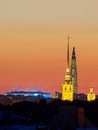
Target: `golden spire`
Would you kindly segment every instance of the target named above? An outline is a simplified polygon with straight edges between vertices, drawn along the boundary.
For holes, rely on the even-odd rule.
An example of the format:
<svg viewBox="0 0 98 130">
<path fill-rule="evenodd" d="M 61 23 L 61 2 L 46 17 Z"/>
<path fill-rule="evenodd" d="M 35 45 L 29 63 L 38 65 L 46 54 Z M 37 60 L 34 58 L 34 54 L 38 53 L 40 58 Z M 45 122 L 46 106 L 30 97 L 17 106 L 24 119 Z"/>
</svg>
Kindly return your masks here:
<svg viewBox="0 0 98 130">
<path fill-rule="evenodd" d="M 66 59 L 67 63 L 66 66 L 67 64 L 66 69 L 66 71 L 65 80 L 63 84 L 62 85 L 62 100 L 74 101 L 73 100 L 73 84 L 71 83 L 70 72 L 69 58 L 69 37 L 68 35 L 67 49 L 67 61 Z"/>
<path fill-rule="evenodd" d="M 67 48 L 67 67 L 69 70 L 69 37 L 68 35 L 68 39 Z"/>
<path fill-rule="evenodd" d="M 65 79 L 66 81 L 70 81 L 70 72 L 69 59 L 69 36 L 68 36 L 67 49 L 67 63 L 66 74 Z"/>
</svg>

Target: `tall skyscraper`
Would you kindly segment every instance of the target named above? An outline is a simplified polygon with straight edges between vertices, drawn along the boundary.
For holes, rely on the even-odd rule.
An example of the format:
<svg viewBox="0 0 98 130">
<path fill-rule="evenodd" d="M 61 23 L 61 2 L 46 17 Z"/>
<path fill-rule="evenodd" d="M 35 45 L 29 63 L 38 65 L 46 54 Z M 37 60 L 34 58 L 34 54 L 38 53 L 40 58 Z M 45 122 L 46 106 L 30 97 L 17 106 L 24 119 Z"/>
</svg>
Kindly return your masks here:
<svg viewBox="0 0 98 130">
<path fill-rule="evenodd" d="M 78 93 L 78 86 L 77 75 L 77 71 L 76 60 L 75 47 L 73 47 L 72 55 L 71 64 L 71 75 L 70 75 L 73 86 L 73 93 L 76 94 Z"/>
<path fill-rule="evenodd" d="M 62 85 L 62 100 L 66 100 L 73 101 L 73 84 L 71 83 L 70 72 L 69 58 L 69 38 L 68 36 L 67 50 L 67 66 L 66 71 L 65 80 L 63 84 Z"/>
</svg>

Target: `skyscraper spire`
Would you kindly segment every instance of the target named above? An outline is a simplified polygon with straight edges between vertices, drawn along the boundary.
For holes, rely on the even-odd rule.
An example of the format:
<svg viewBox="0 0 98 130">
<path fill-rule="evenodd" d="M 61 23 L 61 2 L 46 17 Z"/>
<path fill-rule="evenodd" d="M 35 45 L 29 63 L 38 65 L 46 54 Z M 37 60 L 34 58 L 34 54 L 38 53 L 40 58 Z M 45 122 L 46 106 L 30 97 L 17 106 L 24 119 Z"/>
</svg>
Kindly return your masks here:
<svg viewBox="0 0 98 130">
<path fill-rule="evenodd" d="M 75 47 L 73 47 L 72 55 L 72 59 L 75 59 L 76 61 L 75 49 Z"/>
<path fill-rule="evenodd" d="M 77 71 L 76 60 L 75 47 L 73 47 L 72 55 L 71 64 L 71 74 L 70 75 L 73 86 L 73 91 L 76 95 L 78 91 L 78 87 L 77 76 Z"/>
</svg>

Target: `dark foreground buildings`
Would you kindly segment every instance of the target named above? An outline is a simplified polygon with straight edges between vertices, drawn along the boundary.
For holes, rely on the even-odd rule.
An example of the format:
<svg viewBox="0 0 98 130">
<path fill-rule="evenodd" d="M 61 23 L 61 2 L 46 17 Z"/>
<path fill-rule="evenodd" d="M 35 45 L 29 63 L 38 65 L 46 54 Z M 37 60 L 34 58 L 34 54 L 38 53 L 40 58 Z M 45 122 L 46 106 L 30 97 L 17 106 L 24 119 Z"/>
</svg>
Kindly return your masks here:
<svg viewBox="0 0 98 130">
<path fill-rule="evenodd" d="M 15 103 L 12 105 L 1 105 L 0 103 L 0 128 L 5 128 L 7 130 L 19 130 L 21 129 L 26 130 L 30 129 L 29 130 L 33 129 L 34 130 L 80 130 L 80 128 L 86 130 L 88 130 L 88 128 L 91 130 L 95 130 L 95 128 L 98 128 L 98 109 L 97 111 L 98 105 L 98 100 L 96 100 L 92 102 L 82 101 L 78 101 L 80 100 L 69 102 L 71 101 L 63 101 L 59 99 L 57 100 L 55 99 L 48 103 L 47 103 L 45 99 L 41 99 L 39 103 L 35 102 L 25 101 L 17 103 Z M 14 128 L 16 127 L 17 129 Z"/>
</svg>

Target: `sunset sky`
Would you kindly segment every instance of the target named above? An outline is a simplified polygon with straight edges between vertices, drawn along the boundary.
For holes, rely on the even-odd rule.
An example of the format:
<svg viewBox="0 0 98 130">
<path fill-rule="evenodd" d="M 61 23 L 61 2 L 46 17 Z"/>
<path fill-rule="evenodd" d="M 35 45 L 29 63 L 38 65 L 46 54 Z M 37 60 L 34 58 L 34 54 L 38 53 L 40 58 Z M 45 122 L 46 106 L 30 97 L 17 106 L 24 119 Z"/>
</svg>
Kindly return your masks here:
<svg viewBox="0 0 98 130">
<path fill-rule="evenodd" d="M 32 90 L 37 87 L 40 92 L 44 88 L 44 92 L 50 92 L 54 95 L 55 91 L 61 92 L 61 85 L 64 81 L 66 66 L 66 60 L 67 40 L 68 34 L 70 38 L 70 62 L 71 60 L 72 47 L 75 46 L 76 49 L 78 77 L 78 93 L 88 93 L 89 87 L 93 87 L 96 94 L 98 94 L 98 0 L 0 0 L 0 93 L 7 91 L 11 91 L 13 87 L 17 90 L 19 86 L 23 89 L 26 89 L 29 85 Z"/>
</svg>

